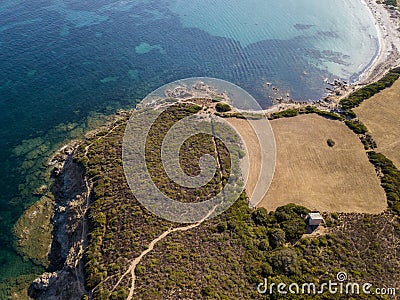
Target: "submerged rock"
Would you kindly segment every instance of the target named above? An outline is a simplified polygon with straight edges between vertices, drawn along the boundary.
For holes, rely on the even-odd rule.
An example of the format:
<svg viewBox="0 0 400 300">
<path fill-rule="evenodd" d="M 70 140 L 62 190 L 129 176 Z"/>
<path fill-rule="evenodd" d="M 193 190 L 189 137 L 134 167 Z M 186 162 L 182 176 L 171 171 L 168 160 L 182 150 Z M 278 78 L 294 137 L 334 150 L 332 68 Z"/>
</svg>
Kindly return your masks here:
<svg viewBox="0 0 400 300">
<path fill-rule="evenodd" d="M 34 196 L 42 196 L 46 193 L 48 189 L 47 185 L 42 185 L 36 189 L 33 193 Z"/>
</svg>

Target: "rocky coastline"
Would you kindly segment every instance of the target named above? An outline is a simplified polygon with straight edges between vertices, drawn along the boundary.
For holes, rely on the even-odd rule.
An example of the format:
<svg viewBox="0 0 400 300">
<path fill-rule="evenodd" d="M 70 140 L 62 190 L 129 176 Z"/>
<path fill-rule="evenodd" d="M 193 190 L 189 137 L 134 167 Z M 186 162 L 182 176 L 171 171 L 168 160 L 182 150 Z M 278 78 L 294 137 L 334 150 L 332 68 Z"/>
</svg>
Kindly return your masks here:
<svg viewBox="0 0 400 300">
<path fill-rule="evenodd" d="M 29 288 L 28 293 L 31 298 L 38 299 L 80 299 L 89 293 L 85 288 L 85 283 L 83 254 L 87 244 L 87 225 L 86 213 L 90 203 L 91 187 L 86 177 L 83 166 L 76 163 L 74 159 L 79 147 L 79 142 L 75 141 L 61 148 L 51 160 L 49 164 L 52 168 L 53 183 L 50 189 L 51 194 L 54 198 L 54 210 L 51 220 L 53 225 L 52 234 L 52 241 L 48 251 L 49 264 L 46 272 L 34 280 Z M 358 88 L 378 79 L 389 69 L 400 64 L 400 51 L 392 38 L 389 42 L 380 42 L 386 45 L 381 49 L 377 59 L 361 77 L 358 83 L 351 85 L 339 81 L 332 84 L 332 92 L 330 96 L 315 103 L 320 109 L 333 110 L 337 107 L 339 100 Z M 367 0 L 369 6 L 377 21 L 377 26 L 383 27 L 387 32 L 393 26 L 385 27 L 390 21 L 394 27 L 398 25 L 388 12 L 381 11 L 384 7 Z M 267 114 L 291 108 L 300 107 L 311 103 L 299 102 L 289 99 L 283 99 L 271 108 L 265 111 Z M 386 40 L 389 35 L 383 34 Z M 377 13 L 385 17 L 377 17 Z"/>
<path fill-rule="evenodd" d="M 87 208 L 90 192 L 86 185 L 83 167 L 74 162 L 73 157 L 78 145 L 76 141 L 59 150 L 50 163 L 53 167 L 52 174 L 54 181 L 51 188 L 51 192 L 54 197 L 55 206 L 53 220 L 53 229 L 52 234 L 53 238 L 48 256 L 50 262 L 46 272 L 34 280 L 28 290 L 28 295 L 35 299 L 80 299 L 86 292 L 84 286 L 83 259 L 83 250 L 87 242 L 86 237 L 86 221 L 85 216 Z"/>
<path fill-rule="evenodd" d="M 85 289 L 84 262 L 84 252 L 88 244 L 88 224 L 87 215 L 92 195 L 92 185 L 85 173 L 85 168 L 73 159 L 77 154 L 87 150 L 81 148 L 82 141 L 72 141 L 59 149 L 47 164 L 51 167 L 51 176 L 53 180 L 49 193 L 53 199 L 54 211 L 51 221 L 53 225 L 51 245 L 47 254 L 49 262 L 45 272 L 35 279 L 28 288 L 28 294 L 30 298 L 42 300 L 52 299 L 56 300 L 73 299 L 80 299 L 86 295 L 90 296 L 90 292 Z M 84 138 L 92 138 L 98 136 L 102 132 L 110 132 L 119 120 L 128 116 L 132 112 L 120 110 L 114 116 L 113 120 L 86 134 Z"/>
</svg>

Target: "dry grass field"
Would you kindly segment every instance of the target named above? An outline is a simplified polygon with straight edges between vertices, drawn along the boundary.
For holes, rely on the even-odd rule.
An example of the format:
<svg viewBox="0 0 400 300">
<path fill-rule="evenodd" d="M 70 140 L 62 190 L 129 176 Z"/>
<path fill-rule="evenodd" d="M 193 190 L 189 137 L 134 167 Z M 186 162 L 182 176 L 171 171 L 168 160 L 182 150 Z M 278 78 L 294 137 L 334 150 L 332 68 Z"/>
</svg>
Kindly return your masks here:
<svg viewBox="0 0 400 300">
<path fill-rule="evenodd" d="M 397 80 L 393 85 L 393 86 L 384 90 L 362 103 L 359 107 L 354 109 L 355 112 L 361 121 L 367 126 L 378 146 L 377 151 L 382 153 L 392 160 L 395 165 L 400 169 L 400 80 Z"/>
<path fill-rule="evenodd" d="M 274 210 L 278 207 L 290 203 L 295 203 L 316 210 L 330 212 L 352 212 L 379 213 L 385 210 L 387 206 L 385 194 L 376 175 L 374 168 L 369 162 L 363 146 L 355 134 L 343 124 L 337 121 L 331 121 L 316 115 L 302 115 L 297 117 L 274 120 L 271 124 L 275 134 L 277 153 L 276 171 L 270 189 L 257 206 L 270 210 Z M 250 147 L 250 172 L 246 190 L 251 195 L 257 180 L 260 162 L 259 147 Z M 244 120 L 234 119 L 236 127 L 247 145 L 254 145 L 256 137 Z M 332 148 L 327 145 L 327 139 L 333 139 L 336 145 Z"/>
</svg>

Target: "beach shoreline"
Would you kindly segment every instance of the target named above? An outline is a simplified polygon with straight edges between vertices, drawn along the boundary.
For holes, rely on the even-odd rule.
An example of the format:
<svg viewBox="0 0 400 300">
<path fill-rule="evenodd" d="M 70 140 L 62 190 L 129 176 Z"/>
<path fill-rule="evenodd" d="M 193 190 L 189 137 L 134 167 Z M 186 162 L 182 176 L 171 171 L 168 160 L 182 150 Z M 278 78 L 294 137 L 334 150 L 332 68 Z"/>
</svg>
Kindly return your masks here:
<svg viewBox="0 0 400 300">
<path fill-rule="evenodd" d="M 289 109 L 298 109 L 312 104 L 321 110 L 334 111 L 338 109 L 340 100 L 348 96 L 357 90 L 379 80 L 393 68 L 400 66 L 400 10 L 394 10 L 390 9 L 384 4 L 380 4 L 373 0 L 360 0 L 368 9 L 377 31 L 377 36 L 378 48 L 376 54 L 369 64 L 358 76 L 357 80 L 349 83 L 340 79 L 335 80 L 333 83 L 326 82 L 331 85 L 330 93 L 318 100 L 312 102 L 290 99 L 285 99 L 274 103 L 263 111 L 267 116 L 273 113 Z"/>
<path fill-rule="evenodd" d="M 388 7 L 383 4 L 379 4 L 372 0 L 360 0 L 369 10 L 374 22 L 378 35 L 379 49 L 377 54 L 370 65 L 360 74 L 359 79 L 353 84 L 362 85 L 369 84 L 378 80 L 387 73 L 390 69 L 400 65 L 400 34 L 396 34 L 400 29 L 400 11 L 388 9 Z"/>
</svg>

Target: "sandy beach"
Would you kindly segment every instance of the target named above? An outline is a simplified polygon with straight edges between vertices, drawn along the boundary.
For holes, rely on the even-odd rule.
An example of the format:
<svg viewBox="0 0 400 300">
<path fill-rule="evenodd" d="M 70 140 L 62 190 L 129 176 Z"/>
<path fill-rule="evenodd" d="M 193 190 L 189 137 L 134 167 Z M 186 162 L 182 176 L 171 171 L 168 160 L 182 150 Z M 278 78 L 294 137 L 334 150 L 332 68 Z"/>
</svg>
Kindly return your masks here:
<svg viewBox="0 0 400 300">
<path fill-rule="evenodd" d="M 400 65 L 400 11 L 388 9 L 384 4 L 379 4 L 374 0 L 361 0 L 369 9 L 374 20 L 375 25 L 377 29 L 380 48 L 378 53 L 371 65 L 366 69 L 360 77 L 357 83 L 363 85 L 373 82 L 379 79 L 390 69 Z"/>
<path fill-rule="evenodd" d="M 314 102 L 314 105 L 321 110 L 336 110 L 340 100 L 346 97 L 357 89 L 376 81 L 383 77 L 390 69 L 400 66 L 400 10 L 390 9 L 383 4 L 379 4 L 374 0 L 360 0 L 369 10 L 377 30 L 377 35 L 379 44 L 379 48 L 378 52 L 373 60 L 370 64 L 359 77 L 357 81 L 351 84 L 344 84 L 340 80 L 333 87 L 334 92 L 324 98 Z M 268 115 L 280 111 L 288 109 L 297 109 L 309 105 L 309 102 L 299 101 L 291 99 L 284 99 L 283 101 L 275 104 L 263 111 Z"/>
</svg>

